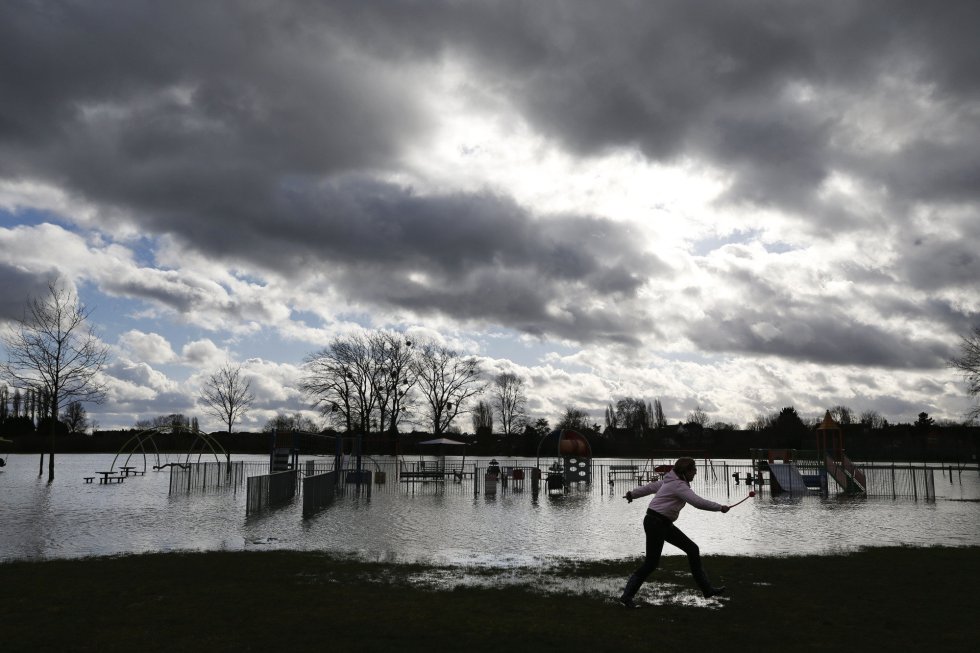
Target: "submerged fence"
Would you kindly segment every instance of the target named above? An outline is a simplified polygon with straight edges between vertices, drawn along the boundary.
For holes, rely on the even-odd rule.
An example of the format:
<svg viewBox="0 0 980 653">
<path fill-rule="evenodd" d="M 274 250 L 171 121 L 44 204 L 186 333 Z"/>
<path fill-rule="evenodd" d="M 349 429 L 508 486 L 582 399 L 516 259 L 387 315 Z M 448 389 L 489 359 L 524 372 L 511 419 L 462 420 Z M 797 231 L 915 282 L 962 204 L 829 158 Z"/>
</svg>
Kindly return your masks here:
<svg viewBox="0 0 980 653">
<path fill-rule="evenodd" d="M 303 516 L 306 517 L 326 506 L 333 500 L 336 494 L 337 472 L 333 471 L 304 477 L 302 484 L 303 506 Z"/>
<path fill-rule="evenodd" d="M 935 500 L 936 496 L 935 485 L 935 469 L 930 467 L 914 467 L 910 465 L 871 465 L 862 467 L 867 481 L 866 492 L 868 496 L 887 497 L 897 498 L 902 497 L 911 497 L 915 499 Z"/>
<path fill-rule="evenodd" d="M 239 461 L 225 462 L 170 463 L 170 481 L 169 490 L 171 494 L 178 492 L 210 491 L 225 488 L 236 489 L 242 485 L 254 463 Z"/>
<path fill-rule="evenodd" d="M 170 473 L 170 493 L 183 493 L 246 489 L 246 515 L 288 502 L 299 492 L 303 495 L 303 515 L 308 516 L 325 507 L 339 494 L 356 487 L 358 493 L 414 494 L 435 493 L 467 494 L 474 497 L 513 493 L 548 494 L 568 492 L 623 495 L 629 489 L 661 477 L 670 461 L 655 459 L 590 461 L 588 482 L 564 483 L 560 459 L 505 459 L 490 477 L 491 462 L 483 459 L 414 460 L 395 458 L 365 460 L 360 473 L 350 468 L 335 470 L 332 456 L 303 461 L 298 470 L 270 474 L 268 462 L 248 461 L 171 464 Z M 919 463 L 857 463 L 865 475 L 865 497 L 936 500 L 935 473 L 945 474 L 946 469 Z M 740 497 L 751 488 L 760 494 L 773 492 L 768 472 L 749 462 L 716 461 L 698 458 L 698 473 L 691 485 L 697 493 L 717 499 Z M 835 495 L 843 491 L 830 476 L 822 493 Z M 800 471 L 805 475 L 819 473 L 818 469 L 801 466 Z M 811 487 L 804 494 L 818 494 Z"/>
<path fill-rule="evenodd" d="M 297 484 L 296 480 L 297 476 L 295 471 L 289 470 L 263 475 L 248 477 L 247 482 L 246 507 L 246 515 L 254 513 L 290 500 L 295 496 Z"/>
<path fill-rule="evenodd" d="M 661 477 L 664 469 L 673 461 L 655 459 L 639 460 L 627 459 L 591 464 L 591 482 L 563 483 L 549 483 L 549 478 L 561 477 L 562 469 L 551 469 L 542 462 L 540 471 L 535 474 L 539 462 L 533 459 L 508 459 L 502 462 L 495 481 L 487 480 L 488 460 L 478 459 L 461 464 L 459 460 L 446 462 L 441 471 L 412 462 L 375 461 L 375 491 L 387 493 L 467 493 L 475 496 L 515 492 L 548 493 L 567 491 L 618 494 Z M 857 463 L 865 475 L 865 496 L 877 498 L 904 498 L 934 500 L 936 496 L 934 476 L 937 468 L 919 463 L 901 463 L 887 464 Z M 740 497 L 748 488 L 764 494 L 772 491 L 769 473 L 748 462 L 715 461 L 706 458 L 697 460 L 698 473 L 690 485 L 696 492 L 710 496 Z M 838 494 L 844 491 L 832 478 L 828 478 L 826 493 Z M 800 469 L 805 474 L 818 474 L 817 469 Z M 806 494 L 818 494 L 819 490 L 811 489 Z"/>
</svg>

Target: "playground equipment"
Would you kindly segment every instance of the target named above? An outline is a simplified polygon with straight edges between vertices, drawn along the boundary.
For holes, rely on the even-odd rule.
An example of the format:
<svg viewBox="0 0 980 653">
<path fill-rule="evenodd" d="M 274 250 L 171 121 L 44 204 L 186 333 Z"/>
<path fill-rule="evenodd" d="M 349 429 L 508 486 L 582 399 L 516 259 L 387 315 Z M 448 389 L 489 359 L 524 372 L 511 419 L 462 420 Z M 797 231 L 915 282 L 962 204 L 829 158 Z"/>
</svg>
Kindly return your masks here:
<svg viewBox="0 0 980 653">
<path fill-rule="evenodd" d="M 324 450 L 319 441 L 334 441 L 334 462 L 333 471 L 338 473 L 345 472 L 344 480 L 349 483 L 358 483 L 360 477 L 368 472 L 363 467 L 364 458 L 369 458 L 362 453 L 362 436 L 358 434 L 344 436 L 289 430 L 274 430 L 269 437 L 270 472 L 299 471 L 299 456 L 304 450 L 308 453 Z M 307 461 L 307 469 L 304 473 L 308 475 L 315 473 L 311 461 Z"/>
<path fill-rule="evenodd" d="M 270 474 L 248 477 L 246 485 L 246 515 L 252 514 L 282 504 L 295 497 L 298 477 L 302 474 L 303 516 L 308 516 L 330 504 L 338 488 L 348 484 L 356 484 L 358 493 L 363 485 L 370 497 L 372 476 L 371 471 L 363 469 L 362 437 L 359 433 L 348 437 L 288 430 L 275 430 L 269 436 Z M 306 460 L 306 470 L 300 469 L 298 458 L 305 443 L 308 451 L 320 449 L 315 441 L 320 439 L 334 440 L 334 468 L 327 471 L 318 468 L 314 460 Z M 380 485 L 386 479 L 380 471 L 375 479 Z M 346 453 L 345 444 L 348 440 L 351 444 L 351 454 Z"/>
<path fill-rule="evenodd" d="M 556 461 L 548 468 L 547 479 L 548 491 L 557 490 L 567 491 L 573 484 L 582 483 L 591 484 L 592 476 L 592 454 L 591 447 L 586 437 L 577 431 L 566 429 L 558 429 L 541 438 L 537 450 L 537 469 L 541 470 L 541 457 L 543 447 L 546 452 L 550 449 L 561 462 Z"/>
<path fill-rule="evenodd" d="M 812 451 L 788 449 L 751 450 L 753 469 L 757 472 L 753 483 L 760 484 L 764 482 L 764 472 L 768 472 L 771 494 L 779 494 L 785 492 L 796 494 L 816 490 L 829 495 L 829 478 L 846 494 L 867 494 L 867 480 L 864 472 L 845 455 L 843 432 L 827 411 L 822 423 L 816 428 L 817 449 Z"/>
<path fill-rule="evenodd" d="M 99 483 L 119 482 L 130 476 L 144 476 L 151 466 L 154 472 L 170 468 L 170 492 L 214 489 L 214 488 L 238 485 L 244 477 L 243 463 L 232 463 L 230 455 L 214 437 L 206 433 L 187 430 L 178 426 L 166 425 L 151 428 L 140 432 L 130 438 L 120 447 L 107 471 L 97 472 L 103 476 Z M 176 460 L 171 461 L 168 453 L 164 458 L 166 462 L 162 462 L 157 439 L 163 436 L 172 436 L 173 441 L 169 443 L 169 448 L 175 448 L 178 438 L 184 434 L 193 435 L 187 450 L 176 455 Z M 204 455 L 213 458 L 213 462 L 201 462 Z M 134 457 L 142 460 L 142 466 L 132 463 Z M 117 468 L 117 463 L 123 455 L 125 457 Z M 85 477 L 86 482 L 91 482 L 92 477 Z"/>
<path fill-rule="evenodd" d="M 116 471 L 116 463 L 121 456 L 127 455 L 119 469 L 126 475 L 144 475 L 148 468 L 147 455 L 151 456 L 154 462 L 152 469 L 156 471 L 173 466 L 185 467 L 191 463 L 191 457 L 196 453 L 198 463 L 208 449 L 216 462 L 221 462 L 219 454 L 224 457 L 226 463 L 230 463 L 230 455 L 213 436 L 206 433 L 188 431 L 168 425 L 151 428 L 138 433 L 127 440 L 116 453 L 109 468 L 110 472 Z M 161 456 L 154 436 L 170 434 L 177 435 L 184 433 L 192 433 L 194 437 L 181 462 L 179 453 L 176 462 L 161 463 Z M 142 467 L 130 465 L 132 457 L 141 453 Z M 152 448 L 152 452 L 146 450 L 148 446 Z"/>
<path fill-rule="evenodd" d="M 843 432 L 827 411 L 821 424 L 817 429 L 817 449 L 827 472 L 844 490 L 848 494 L 866 493 L 867 482 L 864 473 L 845 455 Z"/>
</svg>

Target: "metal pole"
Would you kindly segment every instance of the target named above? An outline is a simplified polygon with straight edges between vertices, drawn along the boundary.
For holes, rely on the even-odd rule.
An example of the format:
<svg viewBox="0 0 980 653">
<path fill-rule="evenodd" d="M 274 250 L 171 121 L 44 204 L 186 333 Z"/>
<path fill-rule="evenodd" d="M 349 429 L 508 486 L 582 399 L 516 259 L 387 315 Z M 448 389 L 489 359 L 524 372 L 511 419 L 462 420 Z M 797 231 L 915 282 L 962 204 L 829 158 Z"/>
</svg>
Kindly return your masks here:
<svg viewBox="0 0 980 653">
<path fill-rule="evenodd" d="M 335 483 L 338 484 L 342 482 L 340 478 L 343 455 L 343 439 L 339 436 L 334 436 L 335 444 Z"/>
</svg>

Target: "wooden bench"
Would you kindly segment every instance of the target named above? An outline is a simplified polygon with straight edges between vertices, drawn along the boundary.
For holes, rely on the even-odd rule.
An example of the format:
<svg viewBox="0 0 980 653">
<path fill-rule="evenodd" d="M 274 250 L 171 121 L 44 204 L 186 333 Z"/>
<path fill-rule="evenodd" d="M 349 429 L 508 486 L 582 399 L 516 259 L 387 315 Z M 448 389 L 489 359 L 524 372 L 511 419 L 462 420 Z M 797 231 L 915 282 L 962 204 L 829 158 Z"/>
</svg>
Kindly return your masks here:
<svg viewBox="0 0 980 653">
<path fill-rule="evenodd" d="M 93 482 L 94 478 L 94 476 L 90 476 L 88 477 L 83 477 L 85 483 L 90 484 Z"/>
<path fill-rule="evenodd" d="M 624 475 L 631 477 L 638 475 L 639 469 L 638 465 L 610 465 L 609 470 L 609 477 Z"/>
<path fill-rule="evenodd" d="M 445 471 L 429 470 L 420 470 L 418 471 L 401 471 L 399 475 L 399 480 L 408 482 L 412 481 L 445 480 Z"/>
</svg>

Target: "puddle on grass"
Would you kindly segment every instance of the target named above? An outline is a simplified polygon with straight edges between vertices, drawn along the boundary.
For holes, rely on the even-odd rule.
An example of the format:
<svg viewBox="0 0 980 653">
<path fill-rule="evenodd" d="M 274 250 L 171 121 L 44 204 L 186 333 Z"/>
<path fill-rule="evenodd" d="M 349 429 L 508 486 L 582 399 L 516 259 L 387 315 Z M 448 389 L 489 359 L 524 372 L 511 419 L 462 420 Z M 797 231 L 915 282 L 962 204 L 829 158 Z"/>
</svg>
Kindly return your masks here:
<svg viewBox="0 0 980 653">
<path fill-rule="evenodd" d="M 439 568 L 409 575 L 405 581 L 415 586 L 438 591 L 450 591 L 457 588 L 481 588 L 522 587 L 537 592 L 550 595 L 563 595 L 574 594 L 606 599 L 609 603 L 615 603 L 627 579 L 604 576 L 592 576 L 572 577 L 551 575 L 539 569 L 508 569 L 489 574 L 485 569 L 472 574 L 466 569 L 455 568 L 447 569 Z M 662 578 L 657 578 L 655 573 L 638 593 L 636 599 L 638 603 L 650 606 L 665 605 L 678 605 L 716 609 L 722 607 L 725 597 L 708 599 L 703 598 L 698 591 L 685 586 L 686 574 L 676 582 Z"/>
<path fill-rule="evenodd" d="M 430 591 L 451 591 L 461 588 L 475 588 L 498 589 L 510 587 L 519 587 L 547 595 L 579 595 L 600 599 L 619 608 L 617 600 L 627 579 L 607 576 L 572 576 L 551 574 L 540 568 L 509 568 L 501 569 L 449 567 L 440 567 L 404 574 L 392 571 L 360 575 L 357 581 L 395 585 L 402 584 Z M 694 588 L 688 574 L 665 572 L 658 579 L 656 572 L 638 593 L 635 601 L 642 606 L 648 607 L 669 605 L 715 609 L 722 608 L 729 597 L 705 598 Z M 303 574 L 313 582 L 339 582 L 328 574 Z"/>
</svg>

